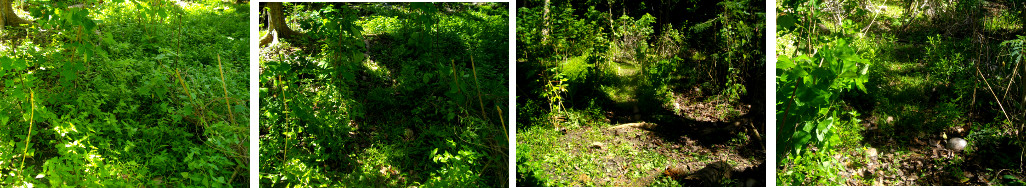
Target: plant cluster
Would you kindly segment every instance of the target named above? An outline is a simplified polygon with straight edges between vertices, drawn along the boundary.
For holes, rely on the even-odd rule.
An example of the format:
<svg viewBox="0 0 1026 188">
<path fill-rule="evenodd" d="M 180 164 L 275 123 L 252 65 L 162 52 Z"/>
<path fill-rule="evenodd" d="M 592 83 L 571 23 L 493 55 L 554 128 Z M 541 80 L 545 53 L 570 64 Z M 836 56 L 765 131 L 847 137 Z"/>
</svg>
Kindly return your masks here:
<svg viewBox="0 0 1026 188">
<path fill-rule="evenodd" d="M 692 115 L 687 113 L 723 114 L 716 117 L 722 120 L 740 118 L 743 106 L 760 104 L 763 77 L 758 74 L 764 65 L 762 36 L 764 25 L 761 1 L 586 1 L 537 0 L 519 3 L 517 10 L 517 114 L 518 142 L 517 177 L 518 185 L 533 186 L 638 186 L 618 181 L 604 181 L 602 176 L 616 177 L 620 172 L 630 173 L 644 168 L 625 168 L 603 173 L 594 172 L 605 165 L 578 160 L 592 154 L 587 151 L 563 152 L 561 148 L 577 149 L 591 143 L 548 146 L 586 131 L 590 128 L 620 123 L 678 121 Z M 667 157 L 646 149 L 625 149 L 625 153 L 646 153 L 646 159 L 628 158 L 647 165 L 662 166 L 673 162 L 661 161 Z M 758 142 L 752 133 L 730 132 L 723 143 L 741 145 Z M 682 111 L 688 106 L 703 106 L 708 102 L 710 112 Z M 600 143 L 619 137 L 586 137 Z M 632 180 L 638 177 L 625 175 L 616 179 Z M 562 173 L 574 174 L 579 177 L 564 177 Z M 566 165 L 579 165 L 581 169 L 572 169 Z M 670 125 L 671 129 L 686 127 Z M 662 186 L 670 182 L 657 182 Z"/>
<path fill-rule="evenodd" d="M 0 117 L 0 186 L 86 187 L 109 186 L 191 186 L 216 187 L 244 186 L 247 178 L 248 145 L 247 86 L 247 6 L 218 2 L 196 2 L 177 5 L 170 1 L 83 2 L 77 6 L 61 1 L 29 1 L 27 8 L 33 23 L 3 28 L 5 45 L 14 47 L 0 50 Z"/>
<path fill-rule="evenodd" d="M 1021 87 L 1013 86 L 1021 80 L 1020 49 L 1023 29 L 1016 27 L 999 27 L 994 24 L 1022 21 L 1007 16 L 1018 14 L 1014 9 L 988 9 L 983 7 L 994 6 L 1021 7 L 1021 2 L 945 1 L 873 1 L 861 2 L 845 1 L 795 0 L 778 2 L 777 98 L 778 142 L 778 182 L 787 185 L 816 185 L 889 184 L 902 185 L 907 183 L 951 185 L 1002 184 L 1010 181 L 992 180 L 969 181 L 966 174 L 974 173 L 983 177 L 1001 176 L 965 167 L 976 165 L 997 169 L 1020 165 L 1023 161 L 1000 156 L 994 163 L 971 160 L 979 156 L 1023 155 L 1023 136 L 1017 131 L 998 131 L 1023 128 Z M 916 182 L 886 180 L 882 182 L 873 179 L 876 173 L 894 173 L 881 171 L 857 175 L 841 173 L 871 166 L 891 166 L 905 164 L 912 160 L 932 161 L 934 166 L 894 170 L 922 174 Z M 969 141 L 968 149 L 951 160 L 927 159 L 920 148 L 931 146 L 924 141 L 939 141 L 948 137 L 961 137 Z M 887 150 L 889 159 L 870 159 Z M 953 172 L 934 173 L 931 169 L 953 169 L 958 169 Z M 1012 174 L 1022 174 L 1021 170 L 1011 170 Z M 849 182 L 837 181 L 852 178 Z M 850 157 L 854 163 L 845 160 Z"/>
<path fill-rule="evenodd" d="M 261 184 L 268 186 L 444 186 L 473 187 L 506 185 L 506 148 L 508 141 L 504 117 L 506 109 L 506 65 L 508 46 L 506 3 L 285 3 L 288 17 L 305 36 L 262 49 L 260 85 Z M 297 51 L 280 53 L 277 49 L 297 47 Z"/>
</svg>

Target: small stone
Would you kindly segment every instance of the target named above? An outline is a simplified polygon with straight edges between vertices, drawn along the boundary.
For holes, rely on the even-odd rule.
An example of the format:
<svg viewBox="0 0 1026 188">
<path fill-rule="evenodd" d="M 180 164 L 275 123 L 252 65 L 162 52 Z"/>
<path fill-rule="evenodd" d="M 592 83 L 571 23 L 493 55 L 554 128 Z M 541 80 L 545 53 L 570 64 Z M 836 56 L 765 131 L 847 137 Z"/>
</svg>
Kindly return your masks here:
<svg viewBox="0 0 1026 188">
<path fill-rule="evenodd" d="M 955 137 L 957 138 L 953 138 L 949 139 L 946 145 L 946 148 L 952 150 L 956 152 L 960 152 L 962 150 L 966 147 L 967 143 L 964 139 Z"/>
<path fill-rule="evenodd" d="M 593 142 L 592 144 L 591 142 L 590 148 L 602 150 L 600 149 L 604 149 L 604 147 L 605 147 L 603 143 L 599 142 Z"/>
</svg>

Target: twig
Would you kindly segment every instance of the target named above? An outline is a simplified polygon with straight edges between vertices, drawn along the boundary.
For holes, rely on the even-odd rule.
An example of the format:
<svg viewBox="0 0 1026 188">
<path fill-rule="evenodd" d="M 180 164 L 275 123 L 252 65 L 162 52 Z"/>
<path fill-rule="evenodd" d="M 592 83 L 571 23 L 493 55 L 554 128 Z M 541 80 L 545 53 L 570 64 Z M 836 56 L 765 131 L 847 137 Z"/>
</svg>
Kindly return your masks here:
<svg viewBox="0 0 1026 188">
<path fill-rule="evenodd" d="M 650 130 L 654 130 L 656 126 L 659 126 L 657 124 L 644 122 L 637 122 L 633 123 L 627 123 L 606 128 L 608 129 L 612 129 L 629 128 L 636 128 Z"/>
<path fill-rule="evenodd" d="M 1007 78 L 1009 78 L 1009 82 L 1007 87 L 1006 85 L 1005 93 L 1003 98 L 1006 99 L 1007 99 L 1008 94 L 1010 87 L 1014 81 L 1015 80 L 1014 78 L 1017 74 L 1018 68 L 1021 61 L 1020 62 L 1016 62 L 1016 64 L 1013 68 L 1013 73 Z"/>
<path fill-rule="evenodd" d="M 239 170 L 238 166 L 236 166 L 232 176 L 230 178 L 228 182 L 230 183 L 234 181 L 235 176 L 238 174 L 238 170 Z"/>
<path fill-rule="evenodd" d="M 978 67 L 976 69 L 981 78 L 987 86 L 990 92 L 991 92 L 1000 108 L 1004 116 L 1010 121 L 1011 121 L 1011 119 L 1007 114 L 1007 113 L 1003 107 L 1000 98 L 998 98 L 989 84 L 989 83 L 985 77 L 983 76 Z"/>
<path fill-rule="evenodd" d="M 865 28 L 860 31 L 863 33 L 864 33 L 874 24 L 876 19 L 878 16 L 880 12 L 879 8 L 874 15 L 873 19 L 870 24 L 868 24 Z M 887 1 L 888 0 L 885 0 L 883 4 L 884 5 L 886 5 Z M 865 36 L 864 34 L 863 37 Z"/>
</svg>

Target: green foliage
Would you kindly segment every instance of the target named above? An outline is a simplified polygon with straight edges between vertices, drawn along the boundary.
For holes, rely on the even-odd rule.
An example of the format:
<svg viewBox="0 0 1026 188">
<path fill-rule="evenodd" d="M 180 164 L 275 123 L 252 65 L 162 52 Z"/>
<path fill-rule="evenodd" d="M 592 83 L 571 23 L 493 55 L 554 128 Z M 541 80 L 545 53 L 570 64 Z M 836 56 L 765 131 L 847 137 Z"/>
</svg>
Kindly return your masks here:
<svg viewBox="0 0 1026 188">
<path fill-rule="evenodd" d="M 778 136 L 778 151 L 779 159 L 784 159 L 784 152 L 793 155 L 800 155 L 812 145 L 829 152 L 839 139 L 833 128 L 848 121 L 857 124 L 858 120 L 843 120 L 837 117 L 842 113 L 858 113 L 854 111 L 844 112 L 838 108 L 841 103 L 839 94 L 847 90 L 856 89 L 866 92 L 865 84 L 868 80 L 867 72 L 871 63 L 855 52 L 844 39 L 838 39 L 820 48 L 814 56 L 800 55 L 796 57 L 781 56 L 778 61 L 777 91 L 782 91 L 783 95 L 778 95 L 777 105 L 782 107 L 777 109 L 777 117 L 782 123 L 777 127 L 782 136 Z"/>
<path fill-rule="evenodd" d="M 584 16 L 575 15 L 576 10 L 569 3 L 553 7 L 549 23 L 551 28 L 574 28 L 565 30 L 551 31 L 549 36 L 537 37 L 541 35 L 541 27 L 531 27 L 544 25 L 541 19 L 541 7 L 519 9 L 520 17 L 518 23 L 518 32 L 526 32 L 531 34 L 518 33 L 518 46 L 523 46 L 523 50 L 518 53 L 518 58 L 547 62 L 540 66 L 536 64 L 518 64 L 518 66 L 530 66 L 528 67 L 518 67 L 518 73 L 535 72 L 540 74 L 523 74 L 521 79 L 544 86 L 528 91 L 537 95 L 531 95 L 548 99 L 549 110 L 558 115 L 568 98 L 590 90 L 587 84 L 596 81 L 597 77 L 592 75 L 597 68 L 597 62 L 605 60 L 608 55 L 602 52 L 608 47 L 606 36 L 601 32 L 605 29 L 596 20 L 603 15 L 592 7 L 589 8 Z M 589 19 L 578 19 L 584 17 Z"/>
<path fill-rule="evenodd" d="M 727 70 L 725 75 L 724 92 L 728 98 L 737 99 L 746 94 L 748 89 L 742 84 L 749 81 L 745 79 L 753 79 L 760 70 L 752 68 L 764 66 L 765 62 L 763 60 L 764 53 L 759 48 L 763 45 L 762 34 L 765 24 L 759 20 L 765 17 L 760 8 L 752 8 L 758 6 L 758 1 L 741 0 L 743 1 L 725 1 L 717 3 L 725 10 L 716 19 L 721 25 L 718 35 L 720 48 L 727 49 L 736 49 L 734 50 L 724 50 L 721 52 L 722 62 L 727 62 Z"/>
<path fill-rule="evenodd" d="M 691 100 L 714 103 L 728 103 L 710 111 L 723 111 L 718 118 L 727 119 L 742 117 L 741 103 L 757 104 L 759 97 L 751 96 L 751 86 L 762 82 L 758 72 L 764 64 L 762 33 L 763 24 L 762 1 L 692 1 L 687 3 L 671 1 L 616 2 L 610 1 L 528 1 L 517 8 L 517 94 L 518 136 L 517 182 L 519 186 L 599 186 L 678 185 L 682 182 L 666 178 L 652 183 L 652 169 L 675 162 L 661 161 L 667 157 L 649 149 L 633 148 L 621 148 L 598 151 L 588 147 L 594 140 L 600 143 L 620 137 L 591 136 L 598 127 L 622 123 L 671 121 L 666 124 L 695 120 L 683 116 L 705 113 L 700 110 L 679 114 L 682 106 L 695 105 Z M 609 164 L 594 161 L 596 153 L 612 154 L 646 167 L 613 167 Z M 712 145 L 740 145 L 756 142 L 754 134 L 731 132 L 723 141 Z M 565 141 L 559 139 L 574 136 L 588 137 L 582 140 Z M 690 92 L 699 87 L 713 92 Z M 755 100 L 741 101 L 742 97 Z M 726 184 L 736 184 L 733 179 Z"/>
<path fill-rule="evenodd" d="M 657 42 L 655 45 L 656 49 L 655 50 L 656 54 L 661 58 L 671 58 L 680 55 L 684 55 L 680 53 L 682 49 L 687 46 L 686 35 L 680 31 L 674 28 L 673 23 L 665 25 L 661 35 L 657 38 Z"/>
<path fill-rule="evenodd" d="M 363 33 L 371 34 L 386 33 L 392 33 L 397 31 L 401 28 L 401 24 L 397 17 L 386 17 L 378 15 L 371 17 L 373 18 L 358 21 L 357 25 L 365 25 Z"/>
<path fill-rule="evenodd" d="M 945 1 L 899 2 L 844 2 L 795 0 L 778 2 L 778 41 L 777 120 L 783 120 L 778 128 L 778 159 L 782 159 L 777 181 L 787 185 L 837 185 L 838 179 L 860 177 L 860 181 L 841 181 L 840 185 L 865 185 L 882 183 L 886 185 L 984 185 L 969 180 L 968 174 L 997 177 L 996 171 L 968 168 L 966 166 L 983 166 L 1003 169 L 1023 162 L 1013 157 L 1022 153 L 1022 145 L 1014 143 L 1022 137 L 1001 130 L 1022 128 L 1015 120 L 1022 116 L 1021 106 L 1014 106 L 1017 92 L 1015 71 L 1021 67 L 1015 63 L 1015 52 L 1007 50 L 1016 43 L 1008 37 L 1018 34 L 1017 26 L 999 26 L 999 23 L 1012 23 L 1018 21 L 1006 17 L 1016 8 L 983 8 L 998 6 L 1020 6 L 1021 2 Z M 838 173 L 821 173 L 872 169 L 870 153 L 876 154 L 876 148 L 881 148 L 882 157 L 896 160 L 880 160 L 879 166 L 900 166 L 902 161 L 933 160 L 935 165 L 919 172 L 941 170 L 949 173 L 919 175 L 923 178 L 943 180 L 906 182 L 887 177 Z M 949 158 L 930 157 L 929 150 L 920 150 L 924 140 L 939 141 L 941 136 L 966 138 L 970 143 L 967 149 Z M 803 84 L 823 79 L 818 73 L 830 73 L 827 78 L 853 73 L 857 76 L 842 83 L 834 82 L 832 87 L 813 90 L 812 98 L 803 99 Z M 803 67 L 828 67 L 831 63 L 829 56 L 845 59 L 843 54 L 854 54 L 853 65 L 847 65 L 841 70 L 825 71 L 810 69 L 801 72 L 793 70 Z M 981 162 L 967 159 L 973 156 L 994 156 L 999 162 Z M 905 169 L 882 170 L 878 168 L 872 174 L 914 171 Z M 802 106 L 824 105 L 805 112 Z M 872 64 L 874 68 L 865 70 L 862 61 Z M 992 185 L 1002 183 L 991 178 L 986 184 Z M 1021 170 L 1010 168 L 1006 172 L 1021 174 Z M 820 139 L 819 134 L 825 132 L 826 139 Z M 839 45 L 838 41 L 847 41 L 848 45 Z M 797 74 L 812 75 L 812 79 Z M 1016 146 L 997 146 L 1010 143 Z M 1001 50 L 991 50 L 999 47 L 1007 47 Z"/>
<path fill-rule="evenodd" d="M 562 64 L 561 62 L 560 72 L 567 76 L 567 81 L 573 84 L 582 84 L 586 82 L 590 74 L 594 64 L 589 61 L 589 57 L 592 57 L 587 53 L 583 54 L 585 55 L 570 58 Z"/>
<path fill-rule="evenodd" d="M 1008 84 L 1019 83 L 1019 87 L 1007 87 L 1005 93 L 1011 93 L 1011 97 L 1008 97 L 1004 102 L 1008 103 L 1010 111 L 1010 115 L 1021 118 L 1009 120 L 1013 122 L 1017 122 L 1021 125 L 1026 126 L 1026 120 L 1020 115 L 1026 115 L 1026 76 L 1021 75 L 1026 72 L 1026 64 L 1024 58 L 1026 55 L 1026 36 L 1020 34 L 1017 39 L 1009 40 L 1002 42 L 1001 45 L 1005 47 L 1003 52 L 1008 56 L 1007 61 L 1002 61 L 1004 65 L 1004 73 L 1009 71 L 1014 72 L 1006 80 L 1010 80 Z M 1022 146 L 1026 146 L 1026 137 L 1020 141 L 1022 141 Z M 1014 73 L 1019 73 L 1019 76 L 1014 76 Z"/>
<path fill-rule="evenodd" d="M 1026 64 L 1023 57 L 1026 56 L 1026 36 L 1020 34 L 1016 39 L 1004 41 L 1000 45 L 1005 47 L 1003 54 L 1007 54 L 1007 61 L 1001 61 L 1004 65 L 1004 72 L 1012 71 L 1006 79 L 1009 80 L 1004 92 L 1006 97 L 1002 102 L 1008 105 L 1008 114 L 1011 119 L 1006 120 L 1013 128 L 1016 123 L 1020 124 L 1019 129 L 1026 128 L 1026 118 L 1022 118 L 1026 115 L 1026 76 L 1022 76 L 1026 71 Z M 1020 134 L 1018 138 L 1013 142 L 1022 148 L 1026 148 L 1026 135 Z M 1015 180 L 1018 184 L 1022 184 L 1022 180 Z M 1018 83 L 1019 86 L 1012 86 L 1013 83 Z M 1016 73 L 1020 74 L 1016 78 Z M 1022 153 L 1026 153 L 1025 149 Z"/>
<path fill-rule="evenodd" d="M 790 168 L 777 172 L 777 181 L 779 186 L 798 185 L 806 185 L 810 184 L 821 185 L 842 185 L 840 180 L 838 174 L 843 169 L 842 164 L 835 162 L 832 158 L 836 152 L 830 151 L 824 151 L 820 152 L 816 152 L 800 155 L 789 155 L 785 161 L 791 161 L 795 162 L 789 165 Z"/>
<path fill-rule="evenodd" d="M 235 5 L 216 2 L 208 4 L 128 1 L 102 3 L 87 1 L 89 8 L 68 8 L 68 2 L 41 1 L 28 8 L 36 22 L 27 29 L 26 37 L 13 43 L 18 49 L 0 51 L 0 96 L 5 102 L 0 103 L 0 126 L 0 144 L 0 172 L 0 186 L 84 187 L 187 186 L 220 187 L 241 186 L 247 179 L 248 118 L 246 105 L 248 68 L 246 14 L 236 10 L 247 10 L 247 5 Z M 16 167 L 7 161 L 20 163 Z"/>
<path fill-rule="evenodd" d="M 506 12 L 490 10 L 490 6 L 502 7 L 504 3 L 471 4 L 465 3 L 310 3 L 298 5 L 286 16 L 300 27 L 294 30 L 305 31 L 303 40 L 294 40 L 262 49 L 260 85 L 261 99 L 261 155 L 275 157 L 262 157 L 260 185 L 264 186 L 395 187 L 418 186 L 444 186 L 473 187 L 505 185 L 505 149 L 508 135 L 503 127 L 506 96 L 506 63 L 508 46 Z M 291 45 L 297 46 L 298 51 L 283 51 Z M 452 8 L 453 12 L 442 11 L 440 7 Z"/>
<path fill-rule="evenodd" d="M 966 45 L 969 41 L 951 41 L 952 39 L 937 35 L 927 37 L 927 47 L 924 55 L 926 60 L 932 62 L 930 66 L 930 70 L 932 74 L 937 76 L 941 82 L 946 83 L 952 82 L 955 80 L 969 79 L 966 76 L 971 65 L 968 61 L 966 53 L 970 48 Z M 963 91 L 959 91 L 955 93 L 966 93 Z"/>
<path fill-rule="evenodd" d="M 637 20 L 626 15 L 623 15 L 615 21 L 616 28 L 613 32 L 614 44 L 610 50 L 614 52 L 612 55 L 612 59 L 617 60 L 624 59 L 622 60 L 636 61 L 640 63 L 645 63 L 645 56 L 648 52 L 649 46 L 648 41 L 650 35 L 654 33 L 651 23 L 655 23 L 655 17 L 648 14 L 646 14 Z"/>
<path fill-rule="evenodd" d="M 459 149 L 454 156 L 447 151 L 443 153 L 439 153 L 437 148 L 433 149 L 431 155 L 432 161 L 439 164 L 443 164 L 443 167 L 432 173 L 433 177 L 426 182 L 424 186 L 435 187 L 479 187 L 480 177 L 475 175 L 472 167 L 475 162 L 484 155 L 474 151 L 465 145 L 461 148 L 457 148 L 456 142 L 447 139 L 448 148 L 455 149 Z"/>
</svg>

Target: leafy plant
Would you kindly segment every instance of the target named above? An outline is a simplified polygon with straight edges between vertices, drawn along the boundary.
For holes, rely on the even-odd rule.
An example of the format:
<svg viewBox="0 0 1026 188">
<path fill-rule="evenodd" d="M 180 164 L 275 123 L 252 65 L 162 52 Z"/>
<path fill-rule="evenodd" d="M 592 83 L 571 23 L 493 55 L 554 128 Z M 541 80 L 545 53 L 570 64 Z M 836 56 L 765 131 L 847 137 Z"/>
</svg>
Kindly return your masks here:
<svg viewBox="0 0 1026 188">
<path fill-rule="evenodd" d="M 261 186 L 382 186 L 397 187 L 435 185 L 480 186 L 501 185 L 505 167 L 505 144 L 508 134 L 502 126 L 506 87 L 504 65 L 505 55 L 505 12 L 491 11 L 483 6 L 500 6 L 504 3 L 469 4 L 465 3 L 290 3 L 284 5 L 293 7 L 287 17 L 298 26 L 297 31 L 306 31 L 304 39 L 282 42 L 262 49 L 260 85 L 261 101 L 261 156 L 275 156 L 261 158 Z"/>
<path fill-rule="evenodd" d="M 101 2 L 85 1 L 85 5 L 68 7 L 70 2 L 29 1 L 28 11 L 36 21 L 27 27 L 23 38 L 15 36 L 17 49 L 4 48 L 0 53 L 0 80 L 6 80 L 0 87 L 0 97 L 6 100 L 0 104 L 0 123 L 6 128 L 0 131 L 3 151 L 22 151 L 17 154 L 6 152 L 0 155 L 0 161 L 17 161 L 18 167 L 0 163 L 0 171 L 13 173 L 0 175 L 0 186 L 85 187 L 112 186 L 201 186 L 214 187 L 237 186 L 246 179 L 246 147 L 248 118 L 239 114 L 245 113 L 245 68 L 246 50 L 234 50 L 246 46 L 244 22 L 213 24 L 225 20 L 241 20 L 245 15 L 231 9 L 243 9 L 247 6 L 221 3 L 172 5 L 168 2 L 154 1 Z M 186 45 L 199 47 L 194 49 L 182 48 Z M 20 30 L 5 28 L 4 32 Z"/>
<path fill-rule="evenodd" d="M 857 89 L 866 92 L 865 84 L 868 80 L 867 72 L 871 64 L 855 52 L 844 39 L 836 39 L 818 50 L 814 56 L 800 55 L 795 57 L 781 56 L 778 62 L 777 91 L 791 91 L 790 94 L 778 96 L 777 104 L 783 108 L 777 110 L 777 117 L 782 122 L 778 128 L 783 136 L 778 136 L 778 149 L 778 159 L 783 160 L 786 153 L 793 155 L 800 155 L 811 146 L 828 151 L 840 140 L 832 129 L 845 121 L 840 119 L 839 94 L 846 90 Z"/>
</svg>

